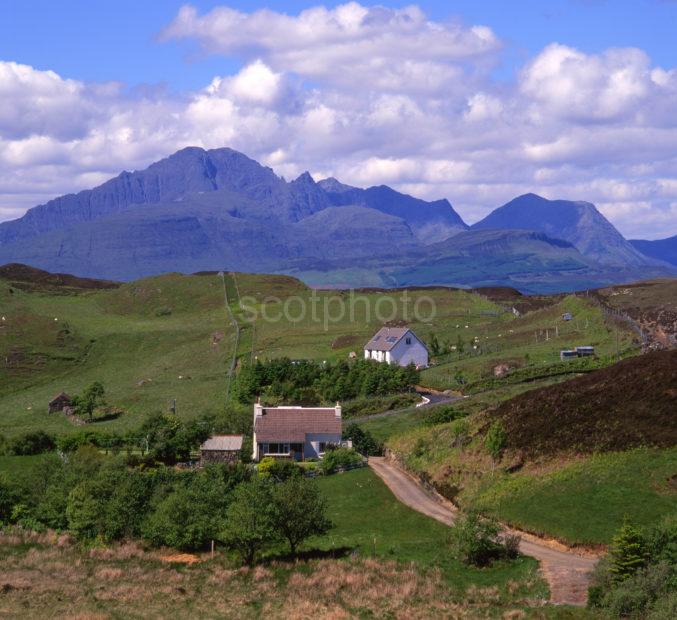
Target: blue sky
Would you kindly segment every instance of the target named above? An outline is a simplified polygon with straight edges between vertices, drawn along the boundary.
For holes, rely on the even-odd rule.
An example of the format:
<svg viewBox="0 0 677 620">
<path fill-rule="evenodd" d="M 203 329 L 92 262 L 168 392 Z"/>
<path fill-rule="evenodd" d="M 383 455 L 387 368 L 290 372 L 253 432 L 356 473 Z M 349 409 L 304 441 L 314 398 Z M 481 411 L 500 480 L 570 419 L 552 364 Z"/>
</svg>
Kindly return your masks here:
<svg viewBox="0 0 677 620">
<path fill-rule="evenodd" d="M 196 53 L 192 46 L 178 43 L 158 43 L 157 35 L 174 17 L 185 0 L 101 0 L 94 2 L 83 0 L 0 0 L 0 14 L 7 16 L 0 21 L 0 58 L 11 59 L 43 69 L 52 69 L 65 76 L 88 81 L 122 80 L 131 86 L 141 84 L 164 84 L 175 90 L 200 88 L 215 75 L 230 71 L 238 65 L 233 60 L 213 55 Z M 638 47 L 645 50 L 658 65 L 677 66 L 677 46 L 674 41 L 677 24 L 677 1 L 663 0 L 451 0 L 428 2 L 414 2 L 436 20 L 459 18 L 467 24 L 487 24 L 506 42 L 499 75 L 505 78 L 527 58 L 554 41 L 595 53 L 610 47 Z M 268 8 L 292 14 L 320 3 L 271 0 L 266 2 L 233 0 L 227 5 L 247 12 L 257 8 Z M 196 0 L 189 3 L 204 12 L 225 3 L 215 1 Z M 378 3 L 394 7 L 405 7 L 413 2 L 385 2 Z M 327 7 L 336 6 L 342 2 L 321 2 Z"/>
<path fill-rule="evenodd" d="M 467 0 L 404 2 L 286 2 L 106 0 L 0 0 L 0 221 L 21 216 L 28 208 L 62 194 L 92 187 L 126 169 L 140 169 L 186 145 L 236 148 L 290 179 L 308 169 L 317 179 L 330 175 L 361 187 L 383 183 L 426 199 L 448 198 L 469 224 L 521 193 L 591 201 L 629 238 L 659 238 L 677 234 L 677 42 L 677 0 Z"/>
</svg>

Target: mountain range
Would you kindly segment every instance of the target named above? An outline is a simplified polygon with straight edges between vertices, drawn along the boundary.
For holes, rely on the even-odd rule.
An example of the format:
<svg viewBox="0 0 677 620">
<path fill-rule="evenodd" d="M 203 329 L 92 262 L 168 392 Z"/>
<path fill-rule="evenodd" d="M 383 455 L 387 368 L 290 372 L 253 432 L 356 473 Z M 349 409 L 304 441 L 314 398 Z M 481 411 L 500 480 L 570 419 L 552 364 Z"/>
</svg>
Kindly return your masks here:
<svg viewBox="0 0 677 620">
<path fill-rule="evenodd" d="M 346 185 L 331 177 L 317 182 L 307 172 L 289 182 L 243 154 L 228 148 L 208 150 L 189 146 L 141 171 L 125 172 L 95 188 L 60 197 L 31 209 L 22 218 L 0 224 L 0 263 L 19 262 L 51 271 L 105 279 L 128 280 L 169 271 L 190 272 L 219 269 L 293 274 L 314 285 L 362 285 L 447 284 L 452 285 L 510 284 L 527 292 L 573 289 L 668 273 L 670 268 L 664 255 L 643 250 L 639 242 L 630 243 L 589 203 L 544 199 L 531 193 L 518 197 L 469 228 L 447 200 L 426 201 L 396 191 L 384 185 L 364 189 Z"/>
</svg>

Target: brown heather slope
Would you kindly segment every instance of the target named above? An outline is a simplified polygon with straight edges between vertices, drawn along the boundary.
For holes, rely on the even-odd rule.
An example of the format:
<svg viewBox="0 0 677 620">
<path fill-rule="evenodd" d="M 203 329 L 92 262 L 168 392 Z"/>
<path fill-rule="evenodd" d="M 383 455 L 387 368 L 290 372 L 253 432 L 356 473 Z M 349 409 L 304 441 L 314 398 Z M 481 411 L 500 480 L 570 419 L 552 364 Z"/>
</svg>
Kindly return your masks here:
<svg viewBox="0 0 677 620">
<path fill-rule="evenodd" d="M 118 288 L 122 285 L 116 282 L 84 278 L 66 274 L 52 273 L 26 265 L 18 263 L 11 263 L 0 266 L 0 279 L 8 281 L 18 288 L 26 290 L 41 289 L 59 289 L 63 288 L 80 289 L 109 289 Z"/>
<path fill-rule="evenodd" d="M 654 352 L 624 360 L 614 365 L 562 383 L 527 392 L 503 403 L 489 415 L 500 420 L 507 433 L 507 448 L 521 452 L 528 458 L 560 452 L 587 452 L 621 450 L 639 446 L 667 447 L 677 445 L 677 350 Z"/>
</svg>

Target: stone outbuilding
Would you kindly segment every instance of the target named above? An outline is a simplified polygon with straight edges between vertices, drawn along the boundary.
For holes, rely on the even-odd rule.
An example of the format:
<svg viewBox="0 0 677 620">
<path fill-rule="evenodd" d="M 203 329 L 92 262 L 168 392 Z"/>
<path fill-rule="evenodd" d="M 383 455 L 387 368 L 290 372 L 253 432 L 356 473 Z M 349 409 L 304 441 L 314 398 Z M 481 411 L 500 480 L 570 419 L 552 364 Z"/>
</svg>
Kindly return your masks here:
<svg viewBox="0 0 677 620">
<path fill-rule="evenodd" d="M 205 441 L 200 447 L 200 465 L 203 466 L 210 463 L 234 463 L 240 460 L 243 441 L 243 435 L 214 435 Z"/>
<path fill-rule="evenodd" d="M 57 395 L 50 401 L 48 405 L 48 409 L 49 413 L 62 412 L 64 408 L 72 406 L 72 399 L 69 395 L 64 392 L 62 392 Z"/>
</svg>

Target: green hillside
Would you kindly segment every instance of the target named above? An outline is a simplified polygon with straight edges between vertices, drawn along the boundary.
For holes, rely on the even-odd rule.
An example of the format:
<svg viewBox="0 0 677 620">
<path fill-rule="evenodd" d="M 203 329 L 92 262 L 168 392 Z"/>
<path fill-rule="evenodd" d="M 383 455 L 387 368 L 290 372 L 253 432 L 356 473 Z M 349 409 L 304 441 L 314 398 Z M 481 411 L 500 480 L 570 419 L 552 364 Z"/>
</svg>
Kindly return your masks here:
<svg viewBox="0 0 677 620">
<path fill-rule="evenodd" d="M 434 360 L 436 365 L 422 373 L 422 383 L 441 389 L 459 389 L 458 372 L 466 384 L 490 379 L 495 365 L 504 362 L 512 369 L 536 375 L 575 368 L 560 364 L 557 352 L 566 345 L 593 344 L 602 356 L 632 346 L 633 333 L 608 321 L 590 300 L 573 297 L 541 298 L 537 310 L 517 317 L 510 310 L 510 304 L 481 293 L 442 288 L 398 290 L 314 290 L 287 276 L 226 274 L 223 280 L 215 273 L 189 276 L 169 274 L 106 288 L 94 288 L 85 280 L 63 283 L 12 270 L 3 272 L 0 284 L 0 353 L 0 433 L 9 436 L 37 428 L 56 433 L 70 432 L 76 427 L 62 415 L 47 414 L 47 403 L 57 392 L 77 393 L 93 381 L 101 381 L 106 387 L 108 403 L 125 412 L 117 419 L 95 424 L 98 429 L 135 428 L 150 413 L 167 410 L 175 398 L 179 416 L 189 418 L 223 409 L 231 364 L 237 339 L 236 365 L 258 358 L 289 357 L 293 359 L 342 360 L 354 351 L 360 356 L 363 344 L 385 320 L 409 324 L 424 341 L 433 336 L 450 347 L 462 339 L 465 352 L 451 351 Z M 238 326 L 239 338 L 225 303 L 225 295 Z M 575 320 L 563 323 L 560 314 L 572 311 Z"/>
</svg>

